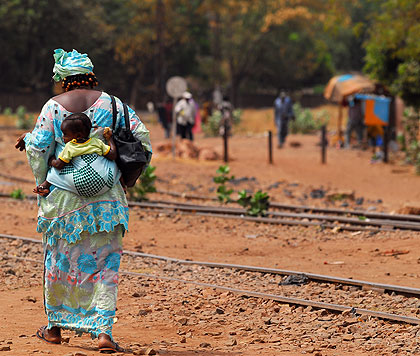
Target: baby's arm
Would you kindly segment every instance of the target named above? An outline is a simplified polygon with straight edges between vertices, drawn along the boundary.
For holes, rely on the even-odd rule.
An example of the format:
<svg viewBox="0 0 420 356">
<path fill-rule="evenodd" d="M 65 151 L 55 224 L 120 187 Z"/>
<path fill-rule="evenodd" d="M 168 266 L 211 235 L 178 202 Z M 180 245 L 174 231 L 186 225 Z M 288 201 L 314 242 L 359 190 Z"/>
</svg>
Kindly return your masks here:
<svg viewBox="0 0 420 356">
<path fill-rule="evenodd" d="M 110 147 L 110 149 L 107 154 L 106 154 L 103 156 L 110 160 L 115 160 L 117 157 L 117 152 L 116 148 L 115 143 L 112 137 L 112 132 L 109 128 L 105 128 L 104 131 L 104 137 L 107 141 L 107 142 Z"/>
<path fill-rule="evenodd" d="M 51 166 L 57 169 L 61 170 L 66 164 L 67 163 L 63 161 L 59 158 L 57 159 L 53 156 L 49 159 L 48 163 L 50 167 Z"/>
</svg>

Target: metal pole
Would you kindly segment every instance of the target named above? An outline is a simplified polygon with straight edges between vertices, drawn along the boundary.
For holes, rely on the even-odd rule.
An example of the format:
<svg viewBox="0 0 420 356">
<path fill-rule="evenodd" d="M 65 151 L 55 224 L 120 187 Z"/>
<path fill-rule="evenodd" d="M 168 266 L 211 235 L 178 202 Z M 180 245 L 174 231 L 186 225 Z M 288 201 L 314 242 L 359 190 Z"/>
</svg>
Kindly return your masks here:
<svg viewBox="0 0 420 356">
<path fill-rule="evenodd" d="M 389 130 L 389 126 L 385 126 L 384 129 L 383 146 L 383 153 L 384 151 L 383 161 L 384 163 L 388 163 L 388 152 Z"/>
<path fill-rule="evenodd" d="M 172 134 L 172 157 L 175 158 L 176 156 L 176 119 L 175 106 L 177 102 L 177 98 L 174 97 L 173 99 L 172 118 L 172 128 L 171 126 Z"/>
<path fill-rule="evenodd" d="M 268 144 L 269 160 L 269 164 L 273 164 L 272 146 L 272 132 L 270 129 L 268 132 Z"/>
<path fill-rule="evenodd" d="M 321 154 L 322 154 L 321 158 L 322 164 L 325 164 L 326 162 L 326 145 L 327 141 L 326 138 L 326 125 L 323 125 L 321 129 Z"/>
<path fill-rule="evenodd" d="M 225 118 L 223 123 L 224 129 L 223 137 L 224 145 L 224 162 L 228 162 L 228 128 L 226 123 L 227 121 Z"/>
</svg>

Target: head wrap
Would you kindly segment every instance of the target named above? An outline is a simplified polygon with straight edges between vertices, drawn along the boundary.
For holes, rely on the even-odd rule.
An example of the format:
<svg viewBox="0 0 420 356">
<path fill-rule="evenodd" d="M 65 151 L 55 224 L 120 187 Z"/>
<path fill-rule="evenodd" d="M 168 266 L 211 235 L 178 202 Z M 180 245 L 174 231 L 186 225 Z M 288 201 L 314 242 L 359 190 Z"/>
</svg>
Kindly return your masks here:
<svg viewBox="0 0 420 356">
<path fill-rule="evenodd" d="M 75 50 L 71 52 L 67 52 L 62 49 L 55 49 L 53 55 L 55 62 L 53 70 L 54 75 L 53 79 L 57 82 L 63 79 L 68 76 L 79 74 L 89 73 L 93 71 L 93 65 L 87 54 L 82 54 Z"/>
</svg>

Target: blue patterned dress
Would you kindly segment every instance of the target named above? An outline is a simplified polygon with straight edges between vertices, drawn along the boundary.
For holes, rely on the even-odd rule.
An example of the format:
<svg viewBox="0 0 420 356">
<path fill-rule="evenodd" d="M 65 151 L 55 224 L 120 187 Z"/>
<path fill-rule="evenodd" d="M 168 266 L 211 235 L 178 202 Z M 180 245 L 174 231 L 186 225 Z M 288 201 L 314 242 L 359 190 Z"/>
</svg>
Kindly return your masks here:
<svg viewBox="0 0 420 356">
<path fill-rule="evenodd" d="M 46 197 L 38 197 L 39 210 L 38 215 L 37 231 L 43 234 L 44 250 L 44 303 L 49 328 L 56 326 L 61 328 L 74 330 L 78 333 L 88 332 L 95 338 L 101 333 L 107 333 L 112 339 L 112 327 L 116 309 L 118 282 L 118 273 L 122 251 L 122 238 L 128 227 L 128 204 L 120 183 L 117 179 L 113 186 L 103 194 L 87 197 L 55 187 Z M 27 157 L 38 185 L 45 180 L 48 170 L 48 158 L 53 155 L 57 157 L 64 144 L 60 127 L 63 120 L 72 113 L 51 98 L 44 106 L 33 131 L 25 136 Z M 112 127 L 112 109 L 110 96 L 103 92 L 92 106 L 84 112 L 92 121 L 93 127 Z M 133 110 L 129 109 L 130 127 L 135 137 L 141 140 L 146 151 L 152 153 L 148 131 Z M 124 123 L 122 102 L 117 98 L 117 127 Z"/>
</svg>

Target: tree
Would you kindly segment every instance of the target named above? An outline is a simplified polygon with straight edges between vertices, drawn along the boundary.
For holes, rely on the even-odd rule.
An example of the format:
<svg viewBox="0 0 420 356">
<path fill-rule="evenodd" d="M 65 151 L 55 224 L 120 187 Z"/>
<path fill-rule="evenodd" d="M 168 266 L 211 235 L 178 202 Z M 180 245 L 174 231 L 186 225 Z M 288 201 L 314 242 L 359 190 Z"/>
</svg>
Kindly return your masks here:
<svg viewBox="0 0 420 356">
<path fill-rule="evenodd" d="M 55 48 L 64 48 L 69 49 L 76 48 L 80 51 L 86 51 L 95 46 L 100 47 L 106 39 L 109 29 L 102 20 L 103 9 L 95 2 L 56 0 L 53 7 L 48 0 L 11 0 L 0 3 L 0 45 L 5 55 L 0 56 L 0 65 L 2 69 L 0 73 L 0 88 L 7 90 L 14 88 L 36 90 L 50 88 L 53 63 L 52 53 Z M 85 33 L 90 33 L 89 38 L 85 37 Z"/>
</svg>

